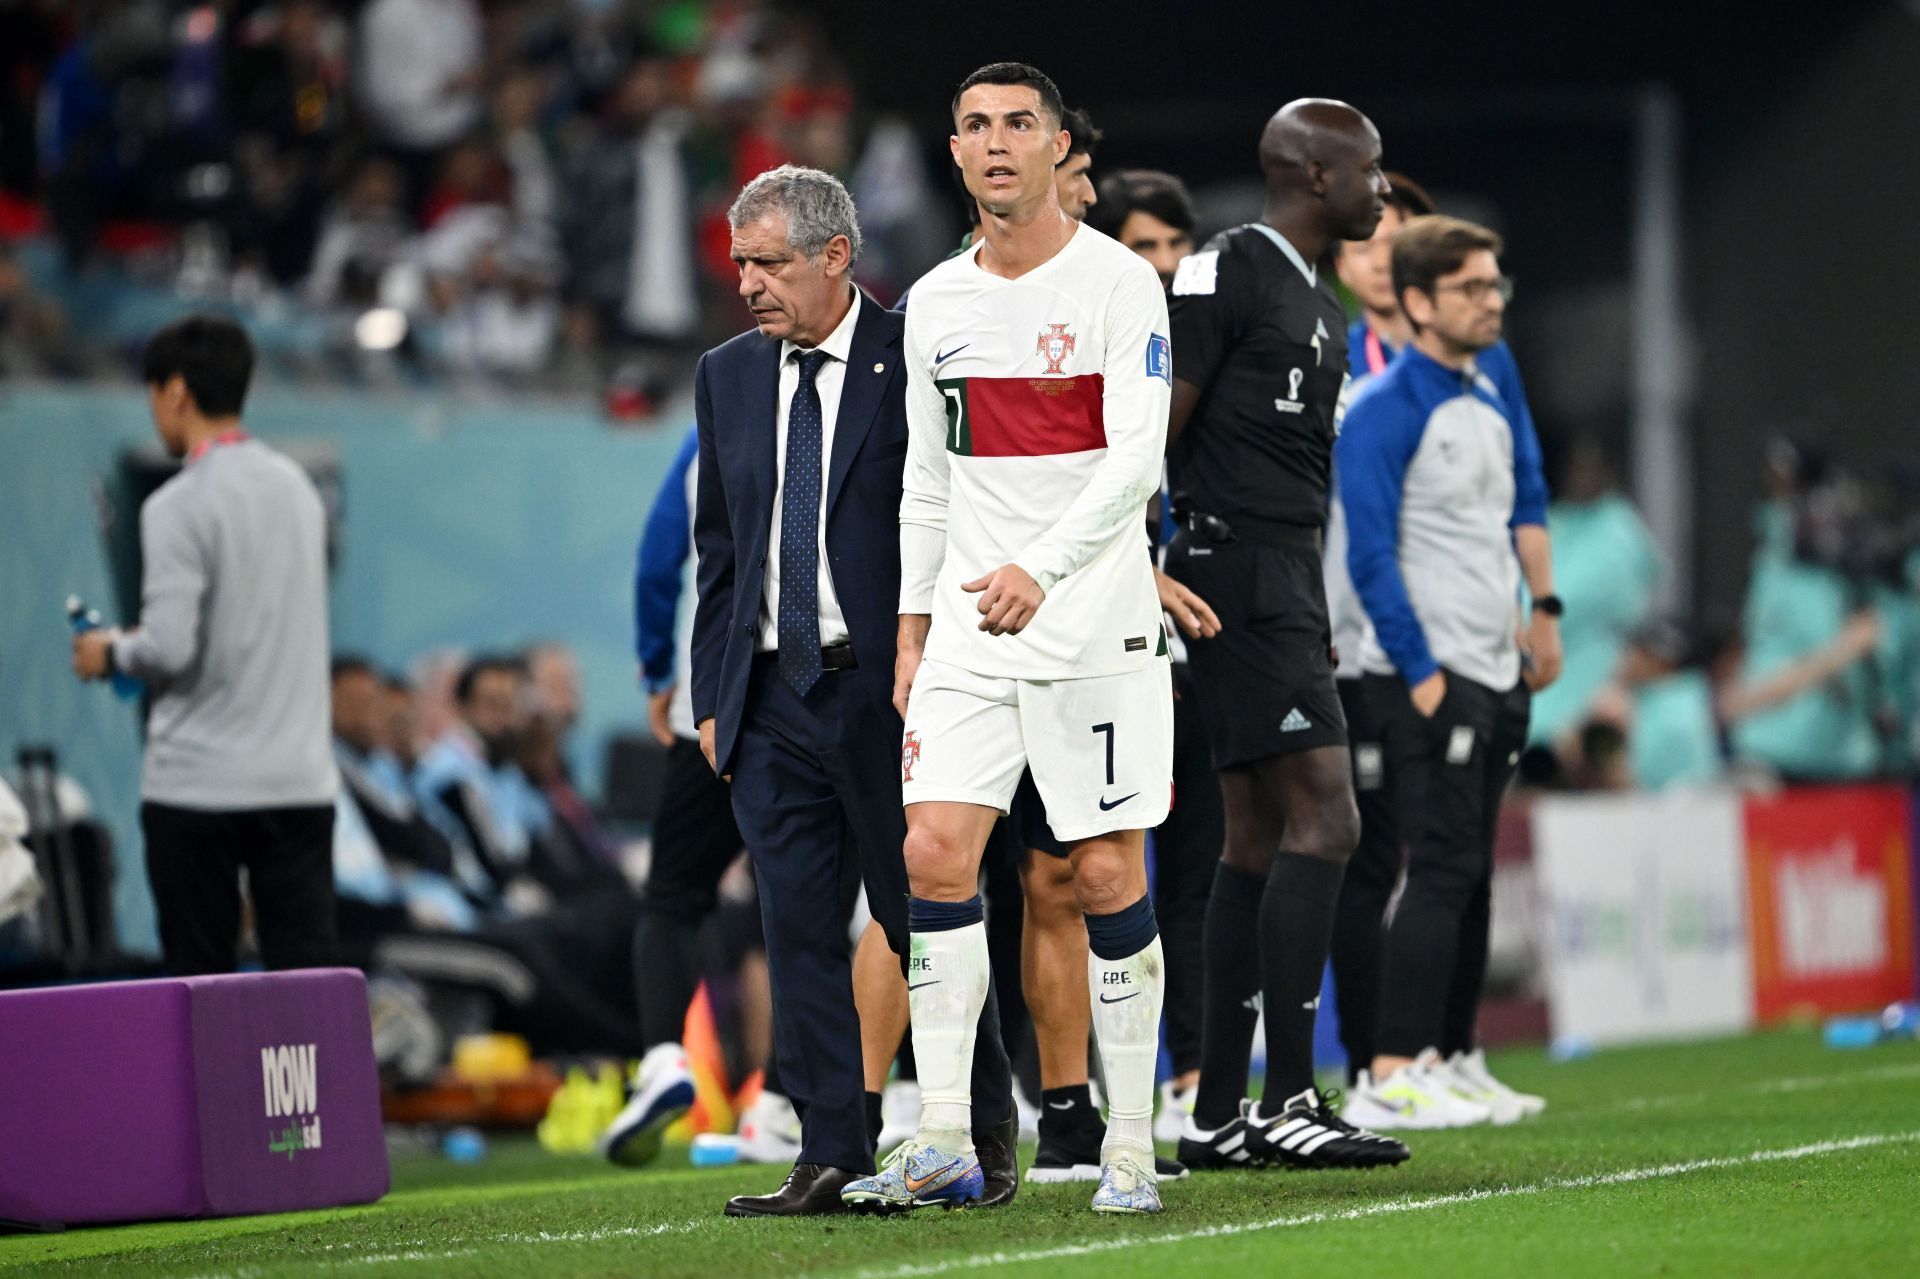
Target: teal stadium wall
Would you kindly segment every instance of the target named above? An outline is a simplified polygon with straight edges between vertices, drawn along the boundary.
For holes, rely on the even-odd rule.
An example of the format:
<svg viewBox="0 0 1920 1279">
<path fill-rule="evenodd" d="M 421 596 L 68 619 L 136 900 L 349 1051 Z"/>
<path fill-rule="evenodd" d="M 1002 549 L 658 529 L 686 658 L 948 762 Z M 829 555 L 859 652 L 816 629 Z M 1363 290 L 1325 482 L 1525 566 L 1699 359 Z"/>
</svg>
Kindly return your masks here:
<svg viewBox="0 0 1920 1279">
<path fill-rule="evenodd" d="M 566 641 L 580 655 L 584 717 L 571 751 L 582 785 L 597 791 L 603 746 L 612 733 L 645 723 L 631 643 L 634 553 L 644 516 L 688 423 L 681 416 L 649 429 L 609 430 L 596 415 L 566 407 L 337 395 L 263 389 L 248 409 L 248 426 L 269 442 L 325 442 L 337 452 L 345 489 L 345 534 L 330 593 L 333 645 L 396 666 L 433 647 L 503 648 L 546 637 Z M 143 393 L 18 387 L 0 391 L 0 769 L 11 775 L 21 743 L 52 742 L 115 836 L 119 865 L 116 906 L 121 942 L 138 950 L 157 951 L 137 825 L 139 752 L 137 711 L 98 686 L 80 686 L 71 675 L 64 598 L 75 592 L 106 612 L 114 598 L 92 493 L 95 476 L 110 477 L 124 448 L 153 441 Z"/>
</svg>

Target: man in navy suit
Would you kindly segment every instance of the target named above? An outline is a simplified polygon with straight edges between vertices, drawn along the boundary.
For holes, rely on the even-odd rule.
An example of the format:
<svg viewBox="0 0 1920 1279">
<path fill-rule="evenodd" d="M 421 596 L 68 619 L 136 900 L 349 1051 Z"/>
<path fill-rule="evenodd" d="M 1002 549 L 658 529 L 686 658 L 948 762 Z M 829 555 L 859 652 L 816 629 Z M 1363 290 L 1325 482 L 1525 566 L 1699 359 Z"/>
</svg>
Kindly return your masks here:
<svg viewBox="0 0 1920 1279">
<path fill-rule="evenodd" d="M 728 1215 L 800 1215 L 843 1211 L 840 1188 L 874 1168 L 847 928 L 847 892 L 855 849 L 872 912 L 897 958 L 909 950 L 901 777 L 902 722 L 892 703 L 899 586 L 898 516 L 907 436 L 900 317 L 863 296 L 849 278 L 861 239 L 851 198 L 836 178 L 816 170 L 782 166 L 750 182 L 729 211 L 733 257 L 756 327 L 705 354 L 696 372 L 698 596 L 692 646 L 692 704 L 702 749 L 716 772 L 731 781 L 734 812 L 758 874 L 783 1082 L 802 1117 L 803 1146 L 792 1173 L 776 1194 L 730 1199 Z M 976 1144 L 998 1156 L 1003 1203 L 1014 1188 L 1011 1077 L 991 1004 L 982 1018 L 974 1082 Z M 862 981 L 863 1009 L 871 1024 L 893 1022 L 905 1005 L 903 957 L 898 988 L 878 992 Z"/>
</svg>

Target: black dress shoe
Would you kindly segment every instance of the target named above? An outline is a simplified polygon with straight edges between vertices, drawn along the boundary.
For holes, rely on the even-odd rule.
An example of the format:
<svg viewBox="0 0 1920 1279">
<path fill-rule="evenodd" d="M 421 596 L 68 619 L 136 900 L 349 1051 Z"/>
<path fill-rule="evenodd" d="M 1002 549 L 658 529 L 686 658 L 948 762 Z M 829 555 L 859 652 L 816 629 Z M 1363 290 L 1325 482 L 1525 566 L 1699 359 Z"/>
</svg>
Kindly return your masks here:
<svg viewBox="0 0 1920 1279">
<path fill-rule="evenodd" d="M 779 1190 L 769 1195 L 753 1196 L 736 1196 L 728 1200 L 724 1210 L 725 1215 L 737 1217 L 760 1216 L 796 1216 L 838 1214 L 847 1211 L 841 1197 L 842 1188 L 864 1175 L 819 1164 L 796 1164 Z"/>
<path fill-rule="evenodd" d="M 975 1134 L 975 1147 L 984 1178 L 983 1194 L 975 1207 L 997 1207 L 1012 1203 L 1018 1188 L 1019 1180 L 1017 1161 L 1018 1119 L 1016 1111 L 985 1134 Z"/>
</svg>

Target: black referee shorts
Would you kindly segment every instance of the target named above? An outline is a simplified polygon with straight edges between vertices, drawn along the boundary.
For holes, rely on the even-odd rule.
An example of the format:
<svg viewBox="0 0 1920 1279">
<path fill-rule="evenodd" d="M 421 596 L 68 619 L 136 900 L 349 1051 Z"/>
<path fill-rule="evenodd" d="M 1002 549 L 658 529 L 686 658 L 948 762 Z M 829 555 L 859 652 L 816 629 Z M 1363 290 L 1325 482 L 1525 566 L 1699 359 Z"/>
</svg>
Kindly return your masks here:
<svg viewBox="0 0 1920 1279">
<path fill-rule="evenodd" d="M 1334 679 L 1334 664 L 1317 530 L 1301 529 L 1297 533 L 1216 544 L 1183 529 L 1170 545 L 1164 570 L 1207 602 L 1221 619 L 1222 632 L 1213 638 L 1186 641 L 1190 668 L 1204 715 L 1216 769 L 1328 746 L 1347 746 L 1347 727 Z"/>
<path fill-rule="evenodd" d="M 1055 838 L 1048 821 L 1044 804 L 1029 769 L 1023 773 L 1006 815 L 996 826 L 996 837 L 1002 842 L 1002 855 L 1016 868 L 1023 864 L 1030 850 L 1036 850 L 1050 856 L 1063 859 L 1069 856 L 1072 846 Z"/>
</svg>

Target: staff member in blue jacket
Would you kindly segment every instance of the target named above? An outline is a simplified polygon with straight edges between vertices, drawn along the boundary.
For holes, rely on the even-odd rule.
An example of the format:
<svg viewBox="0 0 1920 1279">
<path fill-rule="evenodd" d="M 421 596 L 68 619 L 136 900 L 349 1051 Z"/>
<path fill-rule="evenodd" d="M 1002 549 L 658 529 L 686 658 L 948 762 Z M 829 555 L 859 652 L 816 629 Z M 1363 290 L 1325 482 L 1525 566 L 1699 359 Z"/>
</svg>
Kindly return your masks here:
<svg viewBox="0 0 1920 1279">
<path fill-rule="evenodd" d="M 1443 1060 L 1435 1049 L 1459 966 L 1463 918 L 1490 877 L 1497 807 L 1525 738 L 1529 694 L 1558 677 L 1561 655 L 1539 444 L 1529 420 L 1478 366 L 1476 357 L 1499 341 L 1511 283 L 1499 272 L 1500 237 L 1458 218 L 1429 216 L 1410 220 L 1400 232 L 1391 259 L 1394 290 L 1415 331 L 1410 346 L 1355 397 L 1336 448 L 1338 483 L 1349 526 L 1348 568 L 1369 620 L 1359 654 L 1368 697 L 1380 719 L 1397 814 L 1410 848 L 1406 888 L 1386 938 L 1376 1057 L 1350 1102 L 1349 1121 L 1371 1127 L 1429 1127 L 1519 1116 L 1538 1107 L 1488 1075 L 1478 1052 Z M 1515 627 L 1522 573 L 1532 601 L 1527 620 Z"/>
</svg>

